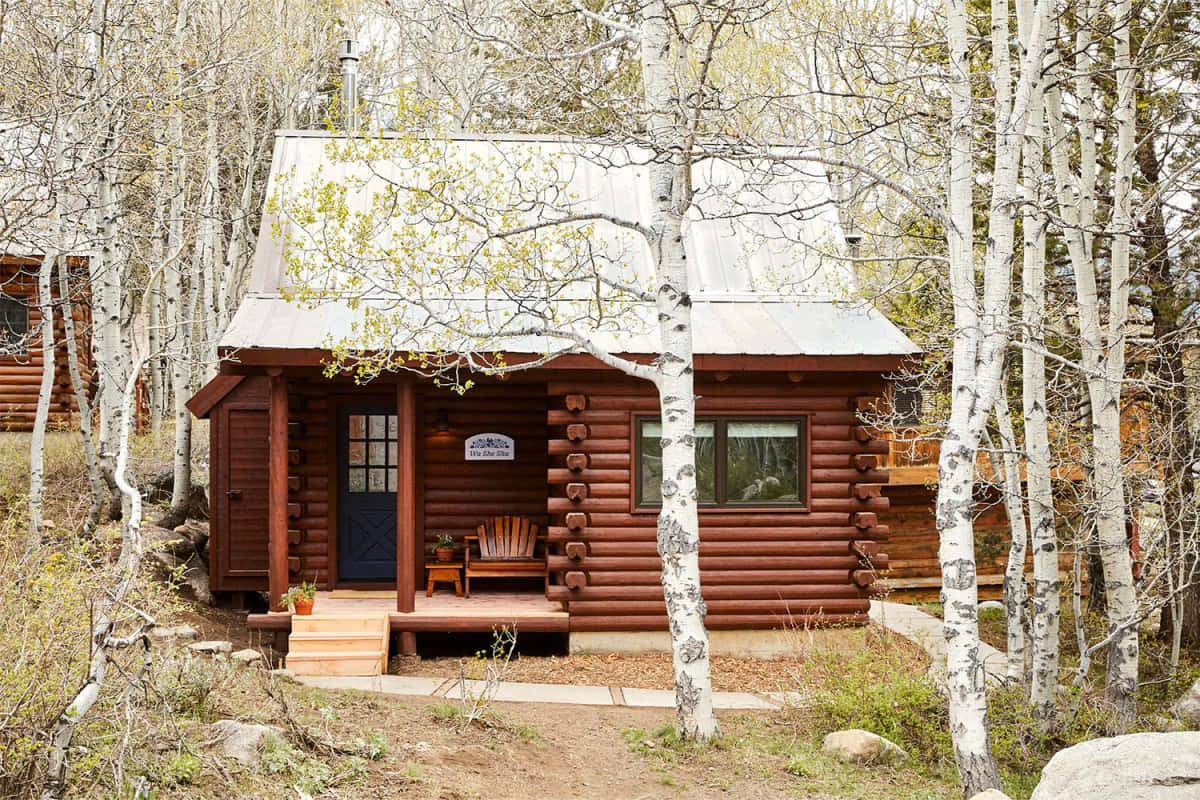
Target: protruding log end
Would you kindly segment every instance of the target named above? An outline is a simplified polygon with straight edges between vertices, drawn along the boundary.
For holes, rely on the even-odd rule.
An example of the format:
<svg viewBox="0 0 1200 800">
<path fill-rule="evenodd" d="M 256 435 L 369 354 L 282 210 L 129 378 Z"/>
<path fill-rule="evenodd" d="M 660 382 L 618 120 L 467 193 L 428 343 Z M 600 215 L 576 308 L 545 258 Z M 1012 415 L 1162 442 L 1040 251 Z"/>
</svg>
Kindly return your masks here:
<svg viewBox="0 0 1200 800">
<path fill-rule="evenodd" d="M 870 586 L 876 582 L 876 576 L 873 570 L 853 570 L 851 576 L 853 583 L 860 588 L 865 588 Z"/>
<path fill-rule="evenodd" d="M 579 442 L 588 438 L 588 426 L 580 423 L 576 423 L 567 426 L 566 431 L 567 438 L 574 442 Z"/>
<path fill-rule="evenodd" d="M 586 572 L 578 571 L 571 571 L 566 573 L 564 581 L 567 588 L 571 590 L 578 590 L 584 588 L 587 584 Z"/>
<path fill-rule="evenodd" d="M 301 515 L 301 503 L 287 503 L 287 515 L 289 519 L 298 519 Z"/>
<path fill-rule="evenodd" d="M 579 512 L 573 512 L 565 515 L 565 523 L 569 530 L 576 531 L 583 530 L 587 524 L 587 518 L 586 514 Z"/>
<path fill-rule="evenodd" d="M 878 456 L 873 454 L 855 454 L 852 458 L 852 465 L 859 471 L 865 472 L 877 468 L 878 464 Z"/>
<path fill-rule="evenodd" d="M 302 463 L 303 459 L 301 451 L 298 449 L 288 449 L 288 463 L 291 465 L 298 465 Z"/>
<path fill-rule="evenodd" d="M 289 557 L 287 560 L 289 573 L 298 574 L 301 568 L 301 561 L 299 557 Z"/>
<path fill-rule="evenodd" d="M 301 478 L 298 476 L 289 476 L 287 480 L 288 492 L 296 492 L 300 491 L 301 485 Z"/>
<path fill-rule="evenodd" d="M 589 458 L 587 454 L 579 453 L 573 453 L 566 456 L 565 462 L 568 469 L 574 472 L 580 472 L 588 466 Z"/>
<path fill-rule="evenodd" d="M 878 407 L 879 398 L 875 396 L 859 396 L 854 398 L 854 406 L 857 411 L 875 411 Z"/>
<path fill-rule="evenodd" d="M 863 443 L 873 441 L 876 437 L 874 433 L 870 428 L 861 425 L 853 427 L 853 436 L 856 441 Z"/>
<path fill-rule="evenodd" d="M 586 556 L 587 552 L 587 545 L 583 542 L 568 542 L 565 546 L 565 555 L 572 560 L 579 560 Z"/>
<path fill-rule="evenodd" d="M 303 531 L 298 529 L 289 529 L 288 531 L 287 538 L 289 545 L 298 545 L 302 543 L 303 539 Z"/>
<path fill-rule="evenodd" d="M 880 497 L 881 493 L 881 487 L 876 484 L 855 484 L 852 488 L 852 496 L 861 501 L 866 501 Z"/>
<path fill-rule="evenodd" d="M 867 530 L 876 526 L 877 522 L 877 514 L 870 512 L 855 512 L 851 518 L 852 524 L 860 530 Z"/>
<path fill-rule="evenodd" d="M 566 494 L 568 498 L 574 502 L 579 502 L 587 498 L 588 494 L 588 486 L 584 483 L 569 483 L 566 487 Z"/>
<path fill-rule="evenodd" d="M 580 394 L 570 394 L 565 396 L 565 405 L 568 410 L 574 412 L 580 412 L 586 409 L 587 405 L 587 399 L 586 395 Z"/>
<path fill-rule="evenodd" d="M 854 540 L 851 545 L 852 552 L 859 557 L 865 559 L 871 559 L 875 557 L 879 554 L 879 543 L 872 540 Z"/>
</svg>

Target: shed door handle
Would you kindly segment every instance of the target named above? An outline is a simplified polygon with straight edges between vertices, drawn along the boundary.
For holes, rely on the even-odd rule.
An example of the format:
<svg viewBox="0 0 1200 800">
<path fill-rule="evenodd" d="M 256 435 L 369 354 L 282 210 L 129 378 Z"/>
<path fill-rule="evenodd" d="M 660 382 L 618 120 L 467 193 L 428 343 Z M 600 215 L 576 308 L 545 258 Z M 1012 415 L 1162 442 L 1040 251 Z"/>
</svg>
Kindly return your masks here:
<svg viewBox="0 0 1200 800">
<path fill-rule="evenodd" d="M 226 496 L 230 498 L 240 498 L 242 494 L 242 490 L 233 489 L 225 492 Z"/>
</svg>

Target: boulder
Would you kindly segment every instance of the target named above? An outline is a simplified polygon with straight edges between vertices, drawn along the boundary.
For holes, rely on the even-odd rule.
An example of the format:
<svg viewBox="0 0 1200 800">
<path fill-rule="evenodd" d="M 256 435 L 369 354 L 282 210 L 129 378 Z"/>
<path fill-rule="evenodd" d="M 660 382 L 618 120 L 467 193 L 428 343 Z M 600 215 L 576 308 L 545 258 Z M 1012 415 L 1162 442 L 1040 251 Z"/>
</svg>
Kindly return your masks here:
<svg viewBox="0 0 1200 800">
<path fill-rule="evenodd" d="M 293 680 L 295 676 L 291 670 L 284 668 L 278 668 L 276 669 L 271 669 L 269 675 L 273 678 L 284 680 Z"/>
<path fill-rule="evenodd" d="M 1002 602 L 994 600 L 989 600 L 978 603 L 978 610 L 981 612 L 997 612 L 1004 613 L 1004 606 Z"/>
<path fill-rule="evenodd" d="M 1170 709 L 1173 716 L 1191 728 L 1200 727 L 1200 678 L 1173 704 Z"/>
<path fill-rule="evenodd" d="M 174 484 L 174 470 L 166 470 L 156 475 L 149 480 L 143 491 L 143 500 L 147 503 L 169 503 L 172 496 Z M 187 511 L 187 517 L 195 519 L 208 519 L 209 505 L 206 488 L 193 483 L 191 487 Z"/>
<path fill-rule="evenodd" d="M 262 653 L 252 648 L 248 648 L 232 652 L 230 657 L 233 662 L 249 666 L 266 666 L 266 661 Z"/>
<path fill-rule="evenodd" d="M 1200 796 L 1200 732 L 1175 732 L 1171 733 L 1142 733 L 1090 740 L 1058 752 L 1043 769 L 1041 779 L 1030 800 L 1073 800 L 1090 797 L 1109 797 L 1124 800 L 1193 800 Z"/>
<path fill-rule="evenodd" d="M 897 763 L 906 759 L 908 754 L 896 744 L 885 738 L 871 732 L 859 729 L 849 729 L 828 734 L 823 741 L 823 751 L 844 761 L 857 764 L 882 763 Z"/>
<path fill-rule="evenodd" d="M 968 800 L 1011 800 L 1011 798 L 1002 791 L 995 789 L 988 789 L 974 795 Z"/>
<path fill-rule="evenodd" d="M 268 737 L 283 735 L 283 730 L 275 726 L 245 723 L 234 720 L 227 719 L 216 721 L 209 726 L 211 739 L 215 739 L 214 744 L 218 744 L 223 755 L 234 759 L 245 765 L 254 765 L 260 760 L 262 747 Z"/>
<path fill-rule="evenodd" d="M 152 628 L 150 632 L 151 636 L 157 639 L 168 640 L 180 639 L 187 640 L 194 640 L 198 639 L 199 633 L 195 628 L 189 625 L 181 625 L 177 626 L 156 626 Z"/>
<path fill-rule="evenodd" d="M 196 653 L 207 654 L 228 654 L 232 652 L 232 642 L 223 640 L 205 640 L 188 645 L 189 650 Z"/>
</svg>

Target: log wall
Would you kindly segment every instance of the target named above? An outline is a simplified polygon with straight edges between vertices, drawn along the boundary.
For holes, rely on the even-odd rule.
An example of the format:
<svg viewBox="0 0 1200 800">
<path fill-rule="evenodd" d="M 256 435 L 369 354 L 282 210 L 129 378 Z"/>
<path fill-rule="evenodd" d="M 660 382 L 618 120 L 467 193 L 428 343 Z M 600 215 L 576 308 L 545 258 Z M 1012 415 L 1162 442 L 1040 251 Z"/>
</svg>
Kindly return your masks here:
<svg viewBox="0 0 1200 800">
<path fill-rule="evenodd" d="M 865 623 L 875 571 L 888 566 L 881 547 L 889 532 L 877 519 L 889 504 L 877 491 L 888 475 L 876 467 L 889 445 L 858 425 L 856 410 L 883 392 L 883 381 L 876 375 L 815 375 L 796 383 L 783 376 L 734 376 L 724 382 L 698 381 L 699 414 L 734 414 L 750 412 L 804 413 L 809 415 L 811 494 L 807 511 L 730 510 L 702 512 L 700 562 L 709 628 L 774 628 L 794 623 Z M 569 609 L 571 630 L 659 630 L 667 628 L 656 546 L 656 514 L 631 511 L 631 423 L 634 412 L 657 413 L 658 401 L 645 385 L 607 377 L 551 382 L 548 386 L 551 465 L 548 472 L 550 535 L 555 551 L 548 563 L 559 579 L 547 592 Z"/>
<path fill-rule="evenodd" d="M 0 258 L 0 293 L 19 299 L 29 305 L 29 337 L 27 354 L 12 356 L 0 355 L 0 431 L 29 431 L 33 428 L 43 364 L 40 328 L 42 319 L 38 300 L 37 283 L 38 264 Z M 55 315 L 54 329 L 57 346 L 55 353 L 55 367 L 50 407 L 50 426 L 72 425 L 72 416 L 79 411 L 70 378 L 64 339 L 65 334 L 60 312 Z M 71 309 L 75 323 L 81 374 L 85 382 L 91 381 L 90 314 L 87 304 L 76 297 Z M 79 279 L 72 286 L 84 286 Z M 58 297 L 56 287 L 54 297 Z"/>
</svg>

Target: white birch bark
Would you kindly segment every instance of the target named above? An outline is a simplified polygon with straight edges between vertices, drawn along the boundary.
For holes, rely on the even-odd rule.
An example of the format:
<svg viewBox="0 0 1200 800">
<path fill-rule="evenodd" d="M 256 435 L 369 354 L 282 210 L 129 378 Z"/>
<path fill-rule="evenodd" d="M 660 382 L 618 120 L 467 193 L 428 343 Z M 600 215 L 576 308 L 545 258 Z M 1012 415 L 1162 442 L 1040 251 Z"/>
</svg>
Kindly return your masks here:
<svg viewBox="0 0 1200 800">
<path fill-rule="evenodd" d="M 1047 723 L 1055 719 L 1058 688 L 1060 607 L 1061 582 L 1059 578 L 1058 546 L 1054 515 L 1046 388 L 1045 339 L 1045 257 L 1047 220 L 1042 206 L 1043 160 L 1043 119 L 1044 91 L 1040 82 L 1032 92 L 1027 130 L 1023 146 L 1022 271 L 1021 307 L 1023 338 L 1029 346 L 1022 349 L 1022 404 L 1025 420 L 1025 464 L 1033 574 L 1032 608 L 1030 615 L 1031 642 L 1030 701 L 1036 716 Z M 1032 11 L 1030 0 L 1021 0 L 1016 8 L 1022 41 L 1029 43 Z"/>
<path fill-rule="evenodd" d="M 38 307 L 41 315 L 40 328 L 42 359 L 41 378 L 33 428 L 30 440 L 30 476 L 28 506 L 29 515 L 27 547 L 32 551 L 39 543 L 43 519 L 44 467 L 45 438 L 56 363 L 55 355 L 53 286 L 52 275 L 58 258 L 55 249 L 51 246 L 41 260 L 38 276 Z"/>
<path fill-rule="evenodd" d="M 1002 451 L 1001 457 L 993 460 L 1001 472 L 1004 502 L 1010 530 L 1010 545 L 1004 578 L 1003 590 L 1006 624 L 1006 681 L 1015 684 L 1024 683 L 1028 624 L 1027 611 L 1029 598 L 1025 578 L 1025 567 L 1028 550 L 1028 535 L 1016 438 L 1005 393 L 1002 388 L 997 394 L 995 413 Z"/>
<path fill-rule="evenodd" d="M 704 624 L 705 608 L 700 588 L 698 496 L 695 469 L 695 404 L 690 296 L 682 232 L 683 216 L 691 199 L 683 120 L 676 98 L 680 87 L 673 85 L 672 54 L 678 63 L 685 56 L 678 44 L 673 55 L 667 5 L 661 1 L 649 4 L 643 11 L 641 53 L 645 98 L 649 111 L 648 134 L 664 156 L 650 165 L 653 212 L 651 245 L 657 267 L 656 280 L 661 348 L 656 367 L 661 410 L 663 471 L 662 506 L 657 525 L 658 550 L 662 560 L 662 581 L 671 637 L 676 694 L 677 727 L 683 736 L 707 742 L 719 733 L 713 708 L 708 635 Z"/>
<path fill-rule="evenodd" d="M 997 397 L 1008 334 L 1008 316 L 1021 145 L 1032 88 L 1040 78 L 1040 55 L 1046 33 L 1044 2 L 1038 4 L 1031 31 L 1032 50 L 1023 58 L 1016 83 L 1012 89 L 1007 28 L 1008 6 L 1003 0 L 993 0 L 994 18 L 1004 21 L 1003 34 L 994 31 L 993 61 L 997 88 L 995 94 L 995 152 L 987 245 L 984 258 L 982 303 L 976 291 L 973 245 L 974 123 L 966 3 L 962 0 L 946 0 L 951 100 L 949 214 L 952 225 L 947 231 L 950 286 L 954 315 L 951 412 L 940 454 L 937 505 L 945 637 L 947 641 L 947 684 L 950 700 L 950 728 L 962 787 L 966 797 L 1001 785 L 988 737 L 985 675 L 979 651 L 976 568 L 973 531 L 973 491 L 976 455 L 985 424 Z"/>
<path fill-rule="evenodd" d="M 82 376 L 79 364 L 77 334 L 73 316 L 73 305 L 69 275 L 69 266 L 64 264 L 58 273 L 59 296 L 64 327 L 65 347 L 69 372 L 79 412 L 79 423 L 80 437 L 91 494 L 91 502 L 84 526 L 84 533 L 91 533 L 99 523 L 105 500 L 105 488 L 101 475 L 92 432 L 92 409 L 87 392 L 87 385 Z"/>
</svg>

